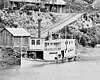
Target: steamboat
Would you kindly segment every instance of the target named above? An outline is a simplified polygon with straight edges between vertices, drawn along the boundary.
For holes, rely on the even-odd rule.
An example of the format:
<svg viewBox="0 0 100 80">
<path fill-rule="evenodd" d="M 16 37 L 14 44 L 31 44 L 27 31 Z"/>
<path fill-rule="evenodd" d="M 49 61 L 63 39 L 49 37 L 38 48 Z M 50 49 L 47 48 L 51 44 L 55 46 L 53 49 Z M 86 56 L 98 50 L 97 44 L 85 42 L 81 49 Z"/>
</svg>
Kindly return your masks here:
<svg viewBox="0 0 100 80">
<path fill-rule="evenodd" d="M 58 33 L 53 33 L 53 32 L 50 34 L 48 34 L 49 38 L 46 40 L 45 38 L 41 38 L 41 33 L 40 26 L 41 28 L 40 24 L 41 20 L 37 21 L 39 22 L 38 25 L 39 25 L 38 28 L 38 37 L 32 37 L 32 35 L 29 41 L 29 47 L 27 51 L 26 50 L 27 60 L 26 58 L 22 59 L 22 60 L 26 61 L 24 60 L 32 61 L 41 62 L 46 63 L 44 62 L 53 63 L 64 62 L 68 61 L 72 61 L 76 59 L 77 54 L 75 52 L 75 39 L 62 39 L 60 38 L 60 34 Z M 55 36 L 56 36 L 56 39 L 52 38 Z"/>
<path fill-rule="evenodd" d="M 37 38 L 31 37 L 29 44 L 29 48 L 26 53 L 27 57 L 28 58 L 22 58 L 22 60 L 33 61 L 39 63 L 43 62 L 42 63 L 44 64 L 45 63 L 56 63 L 70 61 L 74 61 L 76 58 L 77 54 L 75 52 L 75 39 L 60 39 L 50 40 L 46 40 L 42 38 Z"/>
</svg>

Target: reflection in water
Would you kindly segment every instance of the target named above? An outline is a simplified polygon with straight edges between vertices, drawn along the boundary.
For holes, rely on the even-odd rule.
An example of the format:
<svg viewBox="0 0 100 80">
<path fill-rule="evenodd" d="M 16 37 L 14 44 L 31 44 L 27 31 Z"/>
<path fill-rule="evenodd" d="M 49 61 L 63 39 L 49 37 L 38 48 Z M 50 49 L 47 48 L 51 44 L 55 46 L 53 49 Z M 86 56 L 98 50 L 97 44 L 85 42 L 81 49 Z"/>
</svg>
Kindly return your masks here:
<svg viewBox="0 0 100 80">
<path fill-rule="evenodd" d="M 6 68 L 6 69 L 2 69 L 2 70 L 0 70 L 0 80 L 17 80 L 17 77 L 21 77 L 20 66 L 15 66 L 16 67 Z M 16 79 L 14 79 L 15 77 Z M 12 79 L 13 78 L 13 79 Z M 20 79 L 19 80 L 20 80 Z"/>
<path fill-rule="evenodd" d="M 81 61 L 81 59 L 75 62 L 71 62 L 58 64 L 40 64 L 34 65 L 36 64 L 32 64 L 29 66 L 23 67 L 17 66 L 2 70 L 0 70 L 0 80 L 81 80 L 79 79 L 84 80 L 100 80 L 100 75 L 99 77 L 100 71 L 100 58 L 96 59 L 90 60 L 92 59 L 90 59 L 86 61 L 84 60 L 85 61 Z"/>
</svg>

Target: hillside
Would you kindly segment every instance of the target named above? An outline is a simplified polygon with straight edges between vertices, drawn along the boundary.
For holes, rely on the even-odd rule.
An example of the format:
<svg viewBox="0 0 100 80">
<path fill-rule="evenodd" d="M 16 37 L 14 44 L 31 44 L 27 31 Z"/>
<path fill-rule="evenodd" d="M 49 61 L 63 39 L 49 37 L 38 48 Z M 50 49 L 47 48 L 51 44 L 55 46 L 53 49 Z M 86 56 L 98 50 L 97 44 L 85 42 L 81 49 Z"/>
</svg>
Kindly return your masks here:
<svg viewBox="0 0 100 80">
<path fill-rule="evenodd" d="M 85 47 L 88 46 L 95 47 L 95 45 L 100 43 L 100 26 L 99 22 L 100 24 L 99 18 L 100 20 L 100 14 L 96 13 L 90 13 L 92 14 L 88 13 L 86 13 L 82 15 L 79 19 L 74 22 L 73 22 L 70 24 L 66 26 L 67 30 L 67 34 L 70 36 L 71 36 L 76 39 L 79 44 Z"/>
<path fill-rule="evenodd" d="M 52 33 L 52 32 L 56 33 L 60 33 L 62 35 L 60 35 L 62 39 L 69 38 L 67 39 L 72 38 L 76 39 L 76 52 L 79 53 L 82 51 L 84 52 L 84 50 L 83 48 L 91 47 L 95 47 L 96 44 L 100 44 L 100 14 L 98 12 L 88 13 L 70 13 L 64 14 L 48 13 L 41 13 L 41 14 L 37 12 L 38 13 L 32 12 L 30 14 L 28 13 L 23 13 L 19 11 L 16 11 L 12 13 L 4 11 L 0 11 L 0 27 L 4 26 L 7 27 L 22 27 L 24 28 L 31 33 L 32 36 L 36 36 L 37 34 L 37 30 L 38 26 L 37 22 L 37 18 L 40 17 L 42 18 L 41 27 L 41 31 L 42 37 L 48 37 L 47 34 L 48 32 Z M 19 53 L 14 52 L 10 58 L 8 54 L 5 49 L 4 52 L 0 52 L 0 66 L 3 67 L 15 65 L 20 65 L 20 57 Z M 55 40 L 55 35 L 54 38 Z M 88 51 L 90 50 L 85 50 Z M 80 50 L 81 49 L 83 50 Z"/>
<path fill-rule="evenodd" d="M 77 46 L 81 45 L 85 47 L 95 47 L 96 44 L 100 44 L 100 14 L 96 12 L 92 13 L 85 13 L 81 14 L 79 13 L 74 14 L 74 13 L 71 15 L 75 14 L 74 15 L 73 17 L 70 17 L 64 21 L 62 22 L 64 23 L 59 23 L 57 26 L 56 24 L 50 28 L 48 28 L 49 33 L 51 32 L 55 32 L 56 34 L 56 32 L 61 34 L 61 38 L 65 39 L 63 38 L 67 37 L 65 38 L 75 38 L 76 40 L 76 44 Z M 47 34 L 46 32 L 45 35 Z"/>
<path fill-rule="evenodd" d="M 37 34 L 38 21 L 37 20 L 40 16 L 42 18 L 41 27 L 41 29 L 45 29 L 44 28 L 54 24 L 57 22 L 58 22 L 63 19 L 66 15 L 64 14 L 58 14 L 48 13 L 44 13 L 40 12 L 42 13 L 32 11 L 32 12 L 25 13 L 20 11 L 15 11 L 11 13 L 10 11 L 10 13 L 6 11 L 0 11 L 1 15 L 2 23 L 7 27 L 22 27 L 29 31 L 33 36 L 36 32 Z"/>
<path fill-rule="evenodd" d="M 85 46 L 90 46 L 94 47 L 95 45 L 100 43 L 100 14 L 98 12 L 88 13 L 78 14 L 80 13 L 70 13 L 62 14 L 58 13 L 60 14 L 52 13 L 45 13 L 41 12 L 43 13 L 35 12 L 34 11 L 32 12 L 24 13 L 20 11 L 16 11 L 11 13 L 9 13 L 6 11 L 0 11 L 1 19 L 1 23 L 2 23 L 7 27 L 22 27 L 29 31 L 32 34 L 30 35 L 36 36 L 37 34 L 37 29 L 38 25 L 37 18 L 41 17 L 42 18 L 41 27 L 42 32 L 43 34 L 46 30 L 45 38 L 47 35 L 48 31 L 61 33 L 61 38 L 75 38 L 80 45 Z M 66 32 L 66 37 L 65 35 Z"/>
</svg>

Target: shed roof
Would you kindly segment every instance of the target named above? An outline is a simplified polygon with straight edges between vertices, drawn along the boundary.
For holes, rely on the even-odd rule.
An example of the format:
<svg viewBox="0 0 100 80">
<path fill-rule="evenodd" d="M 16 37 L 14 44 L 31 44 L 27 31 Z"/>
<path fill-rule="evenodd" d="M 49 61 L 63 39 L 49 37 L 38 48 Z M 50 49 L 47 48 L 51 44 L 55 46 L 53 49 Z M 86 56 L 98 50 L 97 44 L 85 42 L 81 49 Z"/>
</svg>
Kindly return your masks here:
<svg viewBox="0 0 100 80">
<path fill-rule="evenodd" d="M 5 28 L 14 36 L 31 36 L 31 34 L 27 32 L 24 28 Z"/>
</svg>

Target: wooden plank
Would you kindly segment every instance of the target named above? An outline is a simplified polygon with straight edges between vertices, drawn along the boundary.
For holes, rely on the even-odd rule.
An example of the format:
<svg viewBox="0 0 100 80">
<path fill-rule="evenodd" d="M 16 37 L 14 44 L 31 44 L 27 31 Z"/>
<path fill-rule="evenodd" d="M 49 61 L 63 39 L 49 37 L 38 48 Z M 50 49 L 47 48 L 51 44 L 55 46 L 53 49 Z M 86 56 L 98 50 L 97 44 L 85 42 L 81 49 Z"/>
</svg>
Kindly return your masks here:
<svg viewBox="0 0 100 80">
<path fill-rule="evenodd" d="M 20 47 L 20 37 L 14 37 L 14 47 Z"/>
<path fill-rule="evenodd" d="M 0 46 L 5 47 L 12 47 L 13 43 L 12 45 L 12 36 L 5 28 L 4 30 L 0 32 Z"/>
</svg>

